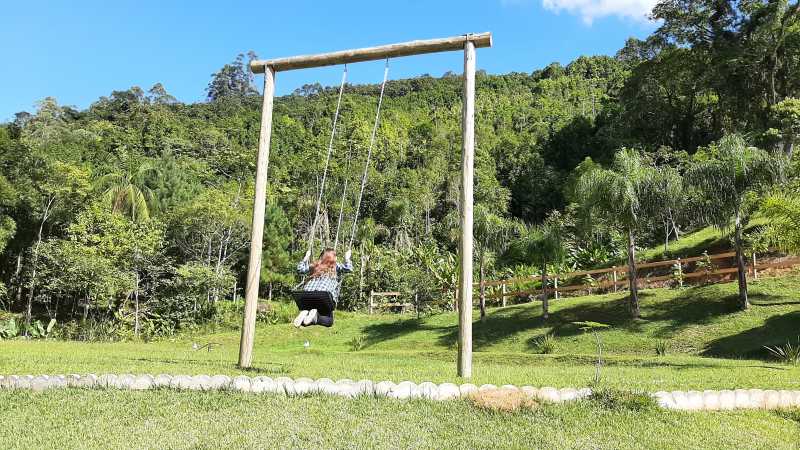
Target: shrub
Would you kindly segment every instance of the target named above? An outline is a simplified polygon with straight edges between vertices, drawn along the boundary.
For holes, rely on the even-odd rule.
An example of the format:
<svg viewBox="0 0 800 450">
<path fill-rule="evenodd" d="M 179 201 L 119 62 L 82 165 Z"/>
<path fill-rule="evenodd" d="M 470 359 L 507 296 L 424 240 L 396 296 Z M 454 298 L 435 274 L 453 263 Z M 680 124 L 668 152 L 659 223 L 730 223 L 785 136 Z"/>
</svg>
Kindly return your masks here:
<svg viewBox="0 0 800 450">
<path fill-rule="evenodd" d="M 350 351 L 356 352 L 361 350 L 366 347 L 367 340 L 365 335 L 361 334 L 353 337 L 348 343 L 349 347 L 350 347 Z"/>
<path fill-rule="evenodd" d="M 16 337 L 20 333 L 20 329 L 17 324 L 16 320 L 12 317 L 3 323 L 0 323 L 0 339 L 7 339 Z"/>
<path fill-rule="evenodd" d="M 297 309 L 294 303 L 279 301 L 274 301 L 269 303 L 268 304 L 268 308 L 258 311 L 257 316 L 258 321 L 272 325 L 287 323 L 291 323 L 297 314 Z"/>
<path fill-rule="evenodd" d="M 594 393 L 588 399 L 602 408 L 610 410 L 621 411 L 643 411 L 655 408 L 657 403 L 648 393 L 623 390 L 607 389 L 599 389 L 592 392 Z"/>
<path fill-rule="evenodd" d="M 476 407 L 488 411 L 509 413 L 521 410 L 527 410 L 536 408 L 539 404 L 523 392 L 511 390 L 499 389 L 472 393 L 468 398 L 471 403 Z"/>
<path fill-rule="evenodd" d="M 557 348 L 555 338 L 552 334 L 548 333 L 539 337 L 534 340 L 534 345 L 540 354 L 550 354 L 555 353 Z"/>
<path fill-rule="evenodd" d="M 656 342 L 655 347 L 655 351 L 657 356 L 664 356 L 667 354 L 668 346 L 668 342 L 665 340 L 660 340 Z"/>
<path fill-rule="evenodd" d="M 777 345 L 772 347 L 764 346 L 764 348 L 780 361 L 784 363 L 796 365 L 800 364 L 800 337 L 799 335 L 797 345 L 787 341 L 787 343 L 783 345 Z"/>
<path fill-rule="evenodd" d="M 123 339 L 129 334 L 126 327 L 123 327 L 119 322 L 111 320 L 99 319 L 91 318 L 85 321 L 72 321 L 61 324 L 53 330 L 53 337 L 65 340 L 98 341 L 118 341 Z"/>
</svg>

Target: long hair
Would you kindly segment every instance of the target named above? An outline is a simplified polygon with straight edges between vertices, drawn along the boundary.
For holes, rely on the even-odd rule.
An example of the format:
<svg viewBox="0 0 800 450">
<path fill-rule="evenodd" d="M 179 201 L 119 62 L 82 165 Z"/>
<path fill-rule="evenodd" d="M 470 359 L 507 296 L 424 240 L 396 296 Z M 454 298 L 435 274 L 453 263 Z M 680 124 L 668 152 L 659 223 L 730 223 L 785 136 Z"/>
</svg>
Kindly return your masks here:
<svg viewBox="0 0 800 450">
<path fill-rule="evenodd" d="M 310 274 L 310 277 L 317 278 L 323 276 L 336 276 L 336 267 L 337 259 L 335 250 L 331 248 L 326 248 L 321 253 L 319 258 L 312 266 Z"/>
</svg>

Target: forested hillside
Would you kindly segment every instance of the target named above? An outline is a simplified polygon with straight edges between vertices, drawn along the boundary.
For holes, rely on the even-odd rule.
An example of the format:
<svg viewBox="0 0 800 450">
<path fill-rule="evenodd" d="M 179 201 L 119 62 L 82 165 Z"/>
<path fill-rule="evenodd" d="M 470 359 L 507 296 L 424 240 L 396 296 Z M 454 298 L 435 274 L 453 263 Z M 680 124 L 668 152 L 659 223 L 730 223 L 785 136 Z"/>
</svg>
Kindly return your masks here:
<svg viewBox="0 0 800 450">
<path fill-rule="evenodd" d="M 478 74 L 476 114 L 476 256 L 481 274 L 531 273 L 560 266 L 587 267 L 626 257 L 637 247 L 667 245 L 680 234 L 705 225 L 744 224 L 757 209 L 773 216 L 773 226 L 750 238 L 734 233 L 737 246 L 779 245 L 790 250 L 798 241 L 792 222 L 799 210 L 790 157 L 800 134 L 800 30 L 797 3 L 663 1 L 653 10 L 662 26 L 645 41 L 630 39 L 615 56 L 581 57 L 565 66 L 555 63 L 530 73 Z M 111 92 L 83 111 L 59 104 L 55 98 L 44 98 L 33 113 L 20 112 L 13 122 L 0 125 L 0 249 L 2 253 L 2 306 L 36 320 L 81 321 L 76 337 L 102 326 L 120 333 L 168 334 L 183 326 L 215 317 L 224 301 L 243 295 L 261 102 L 243 55 L 212 76 L 204 103 L 179 103 L 162 85 Z M 417 292 L 430 303 L 442 302 L 441 290 L 454 284 L 460 160 L 461 77 L 455 73 L 389 81 L 354 245 L 355 275 L 346 280 L 341 307 L 362 307 L 363 293 L 373 289 Z M 306 250 L 339 88 L 311 84 L 275 101 L 262 278 L 262 297 L 284 295 L 296 282 L 293 267 Z M 335 241 L 342 189 L 347 182 L 339 249 L 347 246 L 380 85 L 346 86 L 315 249 Z M 630 218 L 608 206 L 604 212 L 585 190 L 603 174 L 621 174 L 639 197 L 606 197 L 637 212 Z M 734 195 L 720 194 L 700 180 L 721 180 L 728 150 L 741 147 L 743 158 L 759 163 L 732 175 Z M 540 245 L 557 222 L 559 252 Z"/>
</svg>

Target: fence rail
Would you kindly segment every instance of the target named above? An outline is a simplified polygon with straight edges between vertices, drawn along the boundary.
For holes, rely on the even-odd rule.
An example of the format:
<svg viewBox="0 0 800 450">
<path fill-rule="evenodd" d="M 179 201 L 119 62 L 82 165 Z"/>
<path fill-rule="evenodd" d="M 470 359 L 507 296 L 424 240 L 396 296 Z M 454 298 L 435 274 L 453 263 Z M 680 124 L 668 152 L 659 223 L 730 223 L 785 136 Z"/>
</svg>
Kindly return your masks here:
<svg viewBox="0 0 800 450">
<path fill-rule="evenodd" d="M 541 275 L 535 275 L 499 280 L 484 280 L 482 289 L 476 292 L 476 296 L 480 296 L 483 291 L 485 299 L 501 299 L 504 306 L 507 298 L 536 295 L 546 293 L 558 298 L 561 293 L 610 289 L 615 292 L 626 287 L 628 283 L 628 265 L 606 268 L 553 274 L 547 278 L 554 285 L 535 288 L 520 288 L 519 284 L 529 284 L 541 282 Z M 659 275 L 652 277 L 638 276 L 637 285 L 641 288 L 646 288 L 660 282 L 673 281 L 680 285 L 687 279 L 705 278 L 706 282 L 715 281 L 738 271 L 734 260 L 731 267 L 715 267 L 714 261 L 736 257 L 735 251 L 716 254 L 641 263 L 636 266 L 638 275 L 639 270 L 663 267 L 673 267 L 673 273 L 666 275 Z M 800 265 L 800 257 L 791 257 L 780 261 L 759 263 L 755 254 L 748 258 L 746 271 L 757 280 L 759 270 L 769 269 L 790 268 Z M 573 284 L 563 283 L 574 279 L 587 276 L 591 278 L 590 283 Z M 482 283 L 476 282 L 475 286 L 480 288 Z M 706 265 L 698 265 L 699 261 Z M 694 266 L 692 271 L 686 270 Z"/>
</svg>

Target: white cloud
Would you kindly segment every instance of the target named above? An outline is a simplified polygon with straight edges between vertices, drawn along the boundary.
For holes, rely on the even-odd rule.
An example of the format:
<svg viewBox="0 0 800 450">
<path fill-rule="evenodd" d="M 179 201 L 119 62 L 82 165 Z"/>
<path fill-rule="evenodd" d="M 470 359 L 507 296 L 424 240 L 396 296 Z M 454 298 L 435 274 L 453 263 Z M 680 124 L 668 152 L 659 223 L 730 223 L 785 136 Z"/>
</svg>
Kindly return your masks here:
<svg viewBox="0 0 800 450">
<path fill-rule="evenodd" d="M 586 24 L 591 24 L 595 19 L 610 16 L 616 16 L 641 21 L 647 21 L 650 12 L 657 2 L 657 0 L 542 0 L 544 8 L 556 12 L 565 11 L 569 13 L 579 15 Z"/>
</svg>

